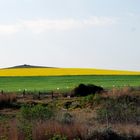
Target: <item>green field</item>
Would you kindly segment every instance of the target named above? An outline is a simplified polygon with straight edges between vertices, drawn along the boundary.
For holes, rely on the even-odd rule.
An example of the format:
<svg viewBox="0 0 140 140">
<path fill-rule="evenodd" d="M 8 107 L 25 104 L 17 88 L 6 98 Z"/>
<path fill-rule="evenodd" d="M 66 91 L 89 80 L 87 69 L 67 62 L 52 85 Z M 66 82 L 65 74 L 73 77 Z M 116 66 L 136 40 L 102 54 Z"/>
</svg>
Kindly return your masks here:
<svg viewBox="0 0 140 140">
<path fill-rule="evenodd" d="M 64 91 L 72 89 L 72 88 L 81 83 L 89 84 L 93 84 L 97 85 L 102 86 L 105 88 L 112 88 L 113 86 L 118 87 L 120 87 L 127 86 L 127 85 L 136 87 L 140 86 L 140 76 L 109 76 L 105 75 L 107 76 L 57 76 L 39 77 L 0 77 L 0 90 L 9 91 L 22 91 L 25 89 L 29 91 L 48 91 L 52 90 L 57 91 L 57 90 Z"/>
</svg>

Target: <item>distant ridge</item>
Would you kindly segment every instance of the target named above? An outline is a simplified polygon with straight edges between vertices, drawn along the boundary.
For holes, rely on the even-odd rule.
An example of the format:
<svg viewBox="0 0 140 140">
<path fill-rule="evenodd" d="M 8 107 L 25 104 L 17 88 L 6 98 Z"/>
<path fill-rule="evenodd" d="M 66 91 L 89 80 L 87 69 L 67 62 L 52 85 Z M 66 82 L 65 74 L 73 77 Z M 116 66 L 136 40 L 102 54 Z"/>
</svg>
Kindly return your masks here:
<svg viewBox="0 0 140 140">
<path fill-rule="evenodd" d="M 8 69 L 21 68 L 54 68 L 52 67 L 40 66 L 31 65 L 25 64 L 23 65 L 19 65 L 11 67 L 5 68 L 3 69 Z"/>
<path fill-rule="evenodd" d="M 102 69 L 86 68 L 63 68 L 51 67 L 41 66 L 29 65 L 25 64 L 23 65 L 19 65 L 11 67 L 0 69 L 0 76 L 57 76 L 74 75 L 140 75 L 140 70 L 139 72 L 119 70 L 108 70 Z"/>
</svg>

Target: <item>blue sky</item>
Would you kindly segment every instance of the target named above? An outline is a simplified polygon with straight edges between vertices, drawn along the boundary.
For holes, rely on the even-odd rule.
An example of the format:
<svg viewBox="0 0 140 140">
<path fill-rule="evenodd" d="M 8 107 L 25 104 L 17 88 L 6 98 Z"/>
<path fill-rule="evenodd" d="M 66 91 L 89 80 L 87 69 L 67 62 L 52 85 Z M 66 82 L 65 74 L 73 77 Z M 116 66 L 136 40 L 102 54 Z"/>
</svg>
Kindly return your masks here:
<svg viewBox="0 0 140 140">
<path fill-rule="evenodd" d="M 0 67 L 4 67 L 22 64 L 42 65 L 56 67 L 71 67 L 94 68 L 111 69 L 134 70 L 140 70 L 139 59 L 140 61 L 140 7 L 140 0 L 0 0 Z"/>
</svg>

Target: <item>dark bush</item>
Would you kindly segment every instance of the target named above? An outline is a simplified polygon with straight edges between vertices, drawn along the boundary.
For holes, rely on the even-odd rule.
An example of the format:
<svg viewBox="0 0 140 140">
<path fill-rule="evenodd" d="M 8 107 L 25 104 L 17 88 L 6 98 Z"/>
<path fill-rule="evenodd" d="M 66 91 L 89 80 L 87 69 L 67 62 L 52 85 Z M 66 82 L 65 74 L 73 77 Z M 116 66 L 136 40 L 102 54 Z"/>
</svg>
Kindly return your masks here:
<svg viewBox="0 0 140 140">
<path fill-rule="evenodd" d="M 90 137 L 86 139 L 88 140 L 125 140 L 127 139 L 122 139 L 122 137 L 120 136 L 115 132 L 111 130 L 107 129 L 103 131 L 94 131 L 92 135 L 90 136 L 88 136 Z"/>
<path fill-rule="evenodd" d="M 68 101 L 64 103 L 64 107 L 65 109 L 69 109 L 72 103 L 73 102 Z"/>
<path fill-rule="evenodd" d="M 89 85 L 81 84 L 73 90 L 75 96 L 86 96 L 90 94 L 101 93 L 99 92 L 103 91 L 103 88 L 102 87 L 90 84 Z"/>
</svg>

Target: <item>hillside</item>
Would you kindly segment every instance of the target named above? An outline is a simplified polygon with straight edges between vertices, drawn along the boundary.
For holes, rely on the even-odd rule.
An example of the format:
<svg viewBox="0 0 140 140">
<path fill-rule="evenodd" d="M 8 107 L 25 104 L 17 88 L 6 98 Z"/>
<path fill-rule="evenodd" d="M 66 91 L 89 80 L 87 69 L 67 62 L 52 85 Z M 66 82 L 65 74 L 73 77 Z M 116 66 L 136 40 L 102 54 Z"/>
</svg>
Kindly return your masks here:
<svg viewBox="0 0 140 140">
<path fill-rule="evenodd" d="M 22 68 L 53 68 L 51 67 L 39 66 L 31 65 L 25 64 L 23 65 L 19 65 L 11 67 L 6 68 L 4 69 L 9 69 Z"/>
<path fill-rule="evenodd" d="M 140 72 L 125 71 L 115 70 L 110 70 L 96 69 L 92 69 L 76 68 L 57 68 L 43 67 L 39 66 L 23 65 L 19 65 L 21 66 L 17 66 L 5 69 L 0 69 L 0 76 L 55 76 L 72 75 L 140 75 Z"/>
</svg>

